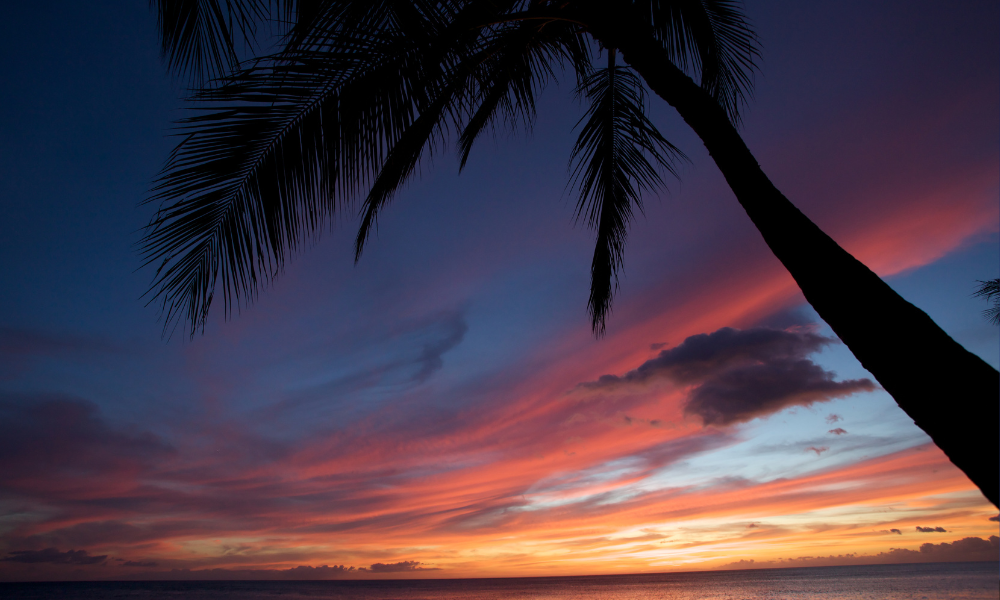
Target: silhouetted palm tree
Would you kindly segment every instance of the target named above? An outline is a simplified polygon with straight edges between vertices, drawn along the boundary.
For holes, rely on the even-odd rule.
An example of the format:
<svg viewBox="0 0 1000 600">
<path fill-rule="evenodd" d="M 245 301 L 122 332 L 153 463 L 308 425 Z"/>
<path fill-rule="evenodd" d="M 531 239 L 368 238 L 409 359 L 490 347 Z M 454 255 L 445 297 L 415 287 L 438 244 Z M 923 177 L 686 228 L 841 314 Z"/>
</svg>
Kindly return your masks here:
<svg viewBox="0 0 1000 600">
<path fill-rule="evenodd" d="M 454 131 L 463 167 L 474 143 L 486 129 L 531 123 L 536 93 L 562 69 L 572 70 L 588 107 L 572 157 L 572 181 L 579 193 L 576 215 L 596 230 L 589 309 L 595 334 L 601 335 L 616 287 L 628 225 L 642 192 L 660 186 L 660 173 L 682 156 L 645 118 L 643 84 L 675 108 L 701 138 L 744 209 L 816 311 L 901 406 L 994 503 L 998 503 L 998 402 L 1000 373 L 955 342 L 924 313 L 906 301 L 811 222 L 772 185 L 736 131 L 740 108 L 750 90 L 757 45 L 736 1 L 713 0 L 156 0 L 164 51 L 171 65 L 203 83 L 193 95 L 199 112 L 179 124 L 185 136 L 171 156 L 150 198 L 163 204 L 141 243 L 145 258 L 159 267 L 151 292 L 162 302 L 167 326 L 186 320 L 191 336 L 203 326 L 218 287 L 226 310 L 249 300 L 280 269 L 286 255 L 354 199 L 361 199 L 361 226 L 355 243 L 357 260 L 379 214 L 424 155 L 440 148 Z M 280 44 L 270 53 L 254 53 L 259 26 L 280 29 Z M 248 43 L 253 59 L 237 64 L 239 44 Z M 607 62 L 594 67 L 594 43 Z"/>
</svg>

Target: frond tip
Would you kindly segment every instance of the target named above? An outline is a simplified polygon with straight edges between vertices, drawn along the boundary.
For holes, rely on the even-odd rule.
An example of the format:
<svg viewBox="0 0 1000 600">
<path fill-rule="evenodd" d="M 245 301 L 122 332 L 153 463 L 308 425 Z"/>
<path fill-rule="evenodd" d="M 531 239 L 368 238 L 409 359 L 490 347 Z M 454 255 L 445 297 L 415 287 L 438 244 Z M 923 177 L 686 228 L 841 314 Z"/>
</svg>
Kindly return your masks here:
<svg viewBox="0 0 1000 600">
<path fill-rule="evenodd" d="M 222 1 L 216 0 L 151 0 L 150 4 L 156 12 L 161 42 L 161 51 L 170 69 L 179 74 L 188 74 L 195 83 L 227 75 L 238 66 L 237 39 L 248 45 L 253 44 L 258 23 L 268 16 L 269 4 L 263 0 Z"/>
<path fill-rule="evenodd" d="M 644 89 L 638 79 L 629 69 L 615 66 L 612 49 L 609 67 L 595 71 L 581 82 L 577 92 L 591 102 L 587 112 L 580 121 L 583 125 L 570 157 L 571 185 L 580 192 L 575 215 L 598 233 L 591 268 L 591 289 L 588 306 L 594 333 L 602 337 L 618 283 L 618 272 L 622 266 L 627 229 L 636 209 L 642 212 L 641 191 L 654 192 L 664 185 L 659 170 L 665 170 L 676 176 L 675 165 L 678 160 L 686 159 L 682 152 L 665 139 L 644 113 Z"/>
</svg>

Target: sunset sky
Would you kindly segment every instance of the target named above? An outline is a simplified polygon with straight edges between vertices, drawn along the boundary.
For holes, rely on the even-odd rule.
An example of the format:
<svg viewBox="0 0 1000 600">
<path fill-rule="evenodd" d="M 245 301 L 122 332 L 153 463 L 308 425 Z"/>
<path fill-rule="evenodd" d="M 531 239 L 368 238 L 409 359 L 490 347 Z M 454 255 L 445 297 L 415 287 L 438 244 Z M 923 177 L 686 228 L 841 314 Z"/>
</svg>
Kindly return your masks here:
<svg viewBox="0 0 1000 600">
<path fill-rule="evenodd" d="M 304 577 L 470 577 L 637 573 L 744 567 L 988 559 L 997 555 L 997 510 L 903 413 L 806 304 L 790 276 L 768 250 L 700 143 L 668 105 L 651 96 L 651 119 L 691 160 L 631 228 L 621 286 L 603 340 L 593 338 L 586 309 L 593 233 L 575 222 L 566 166 L 582 109 L 569 75 L 543 93 L 534 130 L 478 145 L 460 176 L 454 151 L 437 153 L 379 220 L 379 230 L 356 267 L 351 252 L 358 216 L 347 212 L 291 262 L 253 305 L 226 321 L 217 309 L 202 336 L 162 338 L 157 310 L 142 298 L 152 278 L 133 248 L 155 207 L 138 206 L 174 144 L 170 123 L 181 115 L 183 84 L 165 72 L 148 3 L 12 3 L 0 25 L 4 110 L 0 132 L 0 580 Z M 816 223 L 989 365 L 1000 364 L 1000 330 L 984 320 L 975 282 L 1000 275 L 1000 11 L 996 1 L 746 1 L 764 51 L 743 136 L 772 181 Z M 961 398 L 940 398 L 947 409 L 966 411 Z"/>
</svg>

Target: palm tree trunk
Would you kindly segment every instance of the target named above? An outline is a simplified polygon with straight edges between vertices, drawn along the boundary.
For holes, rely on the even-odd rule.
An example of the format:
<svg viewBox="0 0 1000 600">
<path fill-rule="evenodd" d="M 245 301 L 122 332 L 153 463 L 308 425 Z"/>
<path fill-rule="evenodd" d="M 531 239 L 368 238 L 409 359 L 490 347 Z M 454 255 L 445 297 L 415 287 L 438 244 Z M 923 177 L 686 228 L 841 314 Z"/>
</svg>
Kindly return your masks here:
<svg viewBox="0 0 1000 600">
<path fill-rule="evenodd" d="M 811 305 L 898 404 L 969 477 L 993 504 L 997 506 L 1000 483 L 1000 372 L 955 342 L 925 313 L 902 298 L 867 267 L 843 249 L 791 203 L 770 182 L 718 103 L 705 91 L 671 63 L 662 45 L 633 26 L 623 27 L 621 17 L 608 19 L 606 11 L 601 18 L 582 17 L 592 35 L 607 47 L 617 47 L 625 61 L 642 76 L 652 91 L 674 107 L 702 140 L 739 201 L 771 250 L 789 271 Z"/>
</svg>

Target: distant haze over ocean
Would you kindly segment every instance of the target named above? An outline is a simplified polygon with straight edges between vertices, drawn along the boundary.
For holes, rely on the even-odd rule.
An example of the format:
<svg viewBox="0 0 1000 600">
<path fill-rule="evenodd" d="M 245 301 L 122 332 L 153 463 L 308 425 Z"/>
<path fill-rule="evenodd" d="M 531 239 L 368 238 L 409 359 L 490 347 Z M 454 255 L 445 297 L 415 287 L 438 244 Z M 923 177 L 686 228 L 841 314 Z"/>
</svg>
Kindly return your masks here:
<svg viewBox="0 0 1000 600">
<path fill-rule="evenodd" d="M 113 582 L 15 583 L 0 584 L 0 596 L 9 600 L 45 600 L 63 598 L 86 600 L 161 600 L 182 598 L 186 600 L 233 599 L 247 600 L 338 599 L 373 600 L 503 600 L 512 599 L 557 600 L 596 598 L 603 600 L 719 600 L 737 598 L 748 600 L 783 598 L 837 600 L 864 598 L 940 600 L 958 598 L 965 600 L 996 599 L 1000 593 L 1000 579 L 996 562 L 978 562 L 774 569 L 658 574 L 536 578 L 351 581 Z"/>
</svg>

